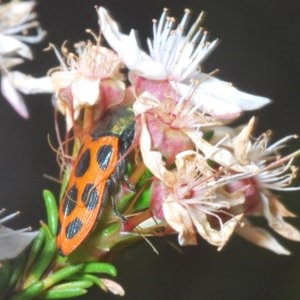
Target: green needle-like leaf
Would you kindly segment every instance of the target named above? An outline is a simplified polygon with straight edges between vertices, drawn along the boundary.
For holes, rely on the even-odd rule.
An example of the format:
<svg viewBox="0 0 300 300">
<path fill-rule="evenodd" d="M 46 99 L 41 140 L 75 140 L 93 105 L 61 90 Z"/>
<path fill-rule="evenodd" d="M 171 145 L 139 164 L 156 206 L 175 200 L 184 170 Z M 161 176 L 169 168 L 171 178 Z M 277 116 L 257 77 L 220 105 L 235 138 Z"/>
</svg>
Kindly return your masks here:
<svg viewBox="0 0 300 300">
<path fill-rule="evenodd" d="M 1 262 L 0 271 L 0 297 L 2 300 L 2 297 L 6 290 L 8 282 L 9 282 L 10 275 L 11 271 L 11 267 L 9 259 Z"/>
<path fill-rule="evenodd" d="M 117 269 L 112 265 L 108 263 L 94 262 L 88 262 L 90 263 L 86 263 L 81 271 L 83 273 L 104 273 L 114 277 L 118 276 L 117 275 Z"/>
<path fill-rule="evenodd" d="M 44 227 L 40 227 L 38 236 L 35 238 L 31 247 L 27 260 L 25 270 L 27 270 L 31 267 L 33 263 L 37 258 L 44 244 L 46 236 L 46 230 Z"/>
<path fill-rule="evenodd" d="M 76 280 L 78 281 L 73 281 L 65 283 L 60 284 L 55 286 L 48 290 L 64 290 L 68 289 L 68 290 L 76 288 L 88 288 L 92 286 L 93 284 L 93 282 L 86 280 Z"/>
<path fill-rule="evenodd" d="M 74 288 L 62 290 L 53 288 L 53 289 L 47 291 L 43 293 L 40 299 L 60 299 L 73 298 L 81 296 L 87 293 L 87 290 L 82 288 Z"/>
<path fill-rule="evenodd" d="M 20 292 L 15 296 L 10 299 L 11 300 L 31 300 L 42 292 L 44 286 L 42 281 L 37 281 L 28 286 L 28 287 Z"/>
<path fill-rule="evenodd" d="M 47 214 L 47 222 L 49 229 L 53 236 L 56 236 L 57 232 L 58 220 L 58 210 L 56 201 L 55 197 L 52 192 L 48 190 L 44 190 L 43 193 Z"/>
<path fill-rule="evenodd" d="M 69 265 L 62 268 L 50 275 L 44 280 L 44 288 L 47 289 L 59 282 L 66 279 L 82 270 L 84 266 L 84 264 L 78 264 L 74 265 Z"/>
<path fill-rule="evenodd" d="M 10 275 L 9 282 L 8 281 L 6 292 L 14 288 L 19 280 L 20 280 L 25 267 L 26 262 L 26 258 L 24 254 L 21 254 L 15 261 L 12 266 L 12 271 Z"/>
<path fill-rule="evenodd" d="M 89 281 L 98 286 L 102 289 L 105 290 L 105 286 L 102 282 L 100 278 L 94 275 L 90 274 L 78 274 L 80 275 L 76 275 L 70 279 L 74 280 L 78 280 L 76 281 L 84 280 Z"/>
<path fill-rule="evenodd" d="M 46 235 L 45 240 L 45 242 L 42 250 L 40 253 L 39 257 L 37 258 L 30 271 L 30 274 L 24 284 L 25 288 L 26 287 L 32 283 L 35 282 L 40 279 L 48 267 L 52 260 L 52 259 L 56 252 L 56 241 L 55 239 L 52 235 L 49 229 L 46 225 L 42 223 L 42 227 L 44 227 Z"/>
</svg>

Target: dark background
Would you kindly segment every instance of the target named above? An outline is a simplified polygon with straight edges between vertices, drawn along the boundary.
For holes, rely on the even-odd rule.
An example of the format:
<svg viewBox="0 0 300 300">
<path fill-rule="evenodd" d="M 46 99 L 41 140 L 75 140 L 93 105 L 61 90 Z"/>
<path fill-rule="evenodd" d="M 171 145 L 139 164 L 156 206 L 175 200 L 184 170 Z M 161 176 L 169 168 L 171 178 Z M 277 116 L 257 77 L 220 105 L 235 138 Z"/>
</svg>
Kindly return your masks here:
<svg viewBox="0 0 300 300">
<path fill-rule="evenodd" d="M 189 7 L 196 13 L 203 9 L 209 13 L 204 26 L 210 30 L 212 38 L 218 37 L 223 41 L 205 63 L 204 70 L 209 72 L 217 68 L 221 70 L 220 77 L 233 83 L 243 90 L 272 98 L 273 104 L 253 114 L 260 117 L 257 129 L 258 134 L 267 129 L 273 129 L 276 139 L 292 133 L 299 133 L 300 69 L 300 5 L 298 1 L 251 0 L 235 1 L 218 0 L 152 1 L 134 0 L 39 0 L 37 9 L 43 26 L 48 32 L 47 41 L 35 48 L 36 60 L 21 67 L 24 71 L 37 76 L 44 75 L 49 68 L 58 65 L 53 53 L 43 53 L 42 49 L 50 42 L 60 46 L 63 41 L 67 39 L 71 42 L 87 38 L 84 28 L 98 29 L 94 5 L 106 6 L 117 19 L 126 33 L 133 27 L 139 29 L 142 44 L 146 37 L 151 37 L 151 19 L 159 17 L 163 7 L 170 7 L 174 16 L 181 17 L 183 8 Z M 156 255 L 146 243 L 142 243 L 124 253 L 115 261 L 120 273 L 117 279 L 126 289 L 124 300 L 176 299 L 180 300 L 259 299 L 300 299 L 300 244 L 281 240 L 294 254 L 288 257 L 280 256 L 254 246 L 234 236 L 227 246 L 220 253 L 213 247 L 201 240 L 199 247 L 183 247 L 180 255 L 168 242 L 176 243 L 176 239 L 153 240 L 153 243 L 160 253 Z M 30 120 L 25 121 L 18 117 L 5 101 L 0 102 L 0 205 L 9 211 L 22 210 L 22 215 L 11 226 L 25 227 L 29 224 L 38 229 L 39 221 L 46 218 L 41 191 L 45 188 L 51 188 L 57 195 L 58 185 L 44 178 L 43 174 L 58 176 L 58 169 L 53 152 L 48 145 L 47 134 L 55 144 L 55 136 L 53 127 L 53 111 L 49 96 L 34 95 L 26 98 L 31 115 Z M 300 215 L 299 193 L 294 192 L 283 198 L 287 206 Z M 95 289 L 83 299 L 118 299 Z M 300 222 L 297 218 L 293 223 L 300 228 Z M 248 113 L 244 118 L 245 122 L 252 114 Z"/>
</svg>

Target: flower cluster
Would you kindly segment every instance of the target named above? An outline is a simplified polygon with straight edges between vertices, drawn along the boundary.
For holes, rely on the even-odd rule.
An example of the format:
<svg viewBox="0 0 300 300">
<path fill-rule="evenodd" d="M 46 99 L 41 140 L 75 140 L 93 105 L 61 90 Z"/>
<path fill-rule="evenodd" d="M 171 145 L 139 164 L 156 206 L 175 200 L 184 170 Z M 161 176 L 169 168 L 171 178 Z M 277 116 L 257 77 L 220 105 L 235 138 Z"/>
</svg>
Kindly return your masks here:
<svg viewBox="0 0 300 300">
<path fill-rule="evenodd" d="M 201 71 L 201 64 L 216 46 L 219 40 L 209 41 L 208 32 L 201 27 L 203 13 L 189 26 L 191 13 L 187 8 L 180 22 L 176 23 L 174 18 L 169 16 L 168 10 L 164 9 L 161 18 L 153 21 L 153 39 L 148 39 L 149 54 L 140 49 L 134 30 L 128 35 L 123 34 L 114 20 L 104 7 L 98 8 L 100 29 L 107 42 L 118 55 L 129 71 L 130 90 L 133 94 L 132 103 L 136 119 L 136 132 L 143 163 L 153 176 L 150 180 L 149 208 L 151 217 L 158 224 L 164 227 L 165 233 L 178 232 L 180 245 L 198 244 L 199 236 L 221 249 L 234 232 L 259 245 L 280 254 L 290 254 L 266 230 L 252 226 L 248 218 L 252 215 L 261 215 L 266 218 L 270 227 L 279 234 L 291 240 L 300 241 L 300 232 L 284 221 L 284 217 L 294 216 L 279 201 L 273 190 L 287 191 L 300 189 L 289 187 L 296 174 L 296 168 L 291 164 L 299 151 L 283 157 L 279 153 L 287 141 L 297 137 L 291 136 L 269 145 L 270 131 L 255 139 L 252 137 L 255 118 L 250 119 L 249 123 L 236 129 L 226 126 L 246 111 L 258 109 L 271 101 L 267 98 L 251 95 L 240 91 L 231 85 Z"/>
<path fill-rule="evenodd" d="M 70 297 L 71 289 L 74 297 L 85 293 L 87 288 L 95 284 L 104 290 L 123 295 L 123 288 L 112 280 L 95 276 L 94 272 L 116 276 L 116 269 L 111 265 L 103 262 L 113 253 L 140 240 L 155 236 L 177 234 L 179 245 L 196 245 L 202 238 L 221 250 L 235 233 L 251 242 L 279 254 L 288 255 L 289 251 L 266 230 L 251 224 L 254 217 L 263 216 L 272 230 L 286 239 L 300 242 L 300 232 L 284 219 L 296 216 L 279 201 L 278 192 L 300 190 L 292 185 L 298 172 L 294 162 L 300 150 L 288 153 L 284 149 L 288 142 L 298 138 L 293 134 L 270 144 L 272 133 L 268 131 L 254 138 L 255 116 L 246 123 L 237 127 L 229 125 L 245 112 L 256 110 L 270 103 L 270 99 L 242 92 L 231 84 L 201 71 L 202 63 L 218 45 L 218 39 L 210 41 L 209 34 L 202 26 L 204 12 L 190 25 L 191 10 L 185 9 L 182 19 L 177 23 L 165 8 L 159 20 L 153 20 L 153 38 L 147 40 L 148 52 L 141 49 L 136 32 L 132 29 L 128 35 L 122 33 L 118 25 L 105 8 L 97 7 L 100 30 L 100 36 L 89 30 L 90 40 L 79 42 L 70 47 L 64 43 L 60 51 L 51 45 L 61 65 L 51 69 L 45 77 L 35 78 L 9 69 L 32 57 L 30 49 L 23 42 L 38 42 L 44 35 L 32 11 L 34 1 L 14 1 L 0 6 L 0 62 L 3 94 L 23 117 L 28 117 L 26 108 L 16 89 L 24 93 L 53 93 L 55 110 L 63 116 L 66 136 L 62 138 L 58 129 L 58 158 L 61 163 L 61 202 L 58 211 L 55 198 L 48 190 L 44 192 L 48 218 L 48 224 L 43 223 L 29 255 L 30 259 L 23 272 L 19 294 L 28 298 L 40 295 L 49 299 Z M 0 224 L 0 239 L 6 239 L 6 234 L 10 235 L 8 246 L 10 250 L 16 239 L 20 241 L 17 248 L 8 255 L 8 251 L 0 249 L 0 260 L 14 258 L 31 242 L 37 233 L 13 232 Z M 103 47 L 104 38 L 110 47 Z M 36 30 L 35 35 L 24 34 L 29 32 Z M 4 22 L 4 16 L 13 16 Z"/>
<path fill-rule="evenodd" d="M 294 216 L 279 201 L 273 190 L 287 191 L 300 189 L 289 187 L 297 172 L 292 163 L 298 152 L 282 157 L 279 152 L 287 142 L 297 136 L 291 136 L 269 145 L 270 132 L 265 133 L 256 139 L 252 137 L 256 118 L 251 118 L 248 124 L 236 128 L 228 127 L 230 122 L 237 119 L 244 112 L 258 109 L 271 102 L 268 98 L 253 95 L 240 91 L 231 84 L 201 71 L 201 64 L 218 44 L 218 40 L 209 41 L 208 32 L 201 27 L 203 13 L 190 25 L 191 12 L 187 9 L 178 25 L 165 8 L 159 20 L 153 20 L 153 39 L 147 39 L 149 52 L 142 51 L 134 29 L 127 35 L 121 32 L 118 25 L 105 8 L 99 6 L 97 10 L 101 33 L 113 50 L 101 46 L 101 40 L 90 31 L 95 41 L 81 42 L 75 45 L 76 55 L 63 47 L 64 59 L 58 54 L 61 66 L 52 70 L 50 74 L 56 97 L 56 108 L 66 116 L 67 130 L 89 128 L 103 116 L 108 108 L 121 104 L 132 105 L 135 117 L 134 157 L 131 161 L 131 182 L 138 187 L 133 198 L 136 205 L 121 211 L 128 220 L 119 227 L 119 235 L 111 240 L 109 245 L 98 237 L 92 241 L 98 253 L 107 252 L 123 239 L 128 240 L 128 236 L 148 236 L 178 233 L 180 245 L 198 244 L 199 236 L 221 249 L 234 232 L 256 244 L 280 254 L 290 253 L 265 230 L 252 226 L 249 217 L 255 215 L 264 216 L 273 230 L 291 240 L 300 241 L 300 233 L 282 218 Z M 121 199 L 132 193 L 122 187 L 115 199 Z M 143 185 L 139 184 L 145 173 L 150 174 Z M 128 71 L 128 85 L 123 75 L 125 66 Z M 145 189 L 148 193 L 146 199 L 139 196 Z"/>
</svg>

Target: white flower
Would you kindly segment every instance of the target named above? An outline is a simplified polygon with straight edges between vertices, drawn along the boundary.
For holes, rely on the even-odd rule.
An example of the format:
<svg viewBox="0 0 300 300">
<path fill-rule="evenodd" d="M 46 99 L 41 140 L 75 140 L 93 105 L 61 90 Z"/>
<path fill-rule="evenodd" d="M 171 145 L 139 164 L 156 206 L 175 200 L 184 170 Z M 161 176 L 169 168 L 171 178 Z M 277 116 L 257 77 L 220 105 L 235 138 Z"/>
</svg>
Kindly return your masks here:
<svg viewBox="0 0 300 300">
<path fill-rule="evenodd" d="M 39 22 L 35 20 L 37 14 L 32 11 L 35 5 L 35 1 L 18 1 L 18 0 L 3 4 L 0 4 L 0 70 L 2 78 L 1 79 L 1 92 L 14 109 L 24 118 L 28 118 L 29 115 L 23 99 L 19 93 L 11 78 L 9 69 L 24 62 L 24 60 L 33 58 L 31 50 L 25 43 L 36 43 L 41 41 L 44 37 L 45 33 L 41 28 Z M 27 32 L 31 33 L 33 34 L 27 34 Z"/>
<path fill-rule="evenodd" d="M 242 205 L 246 198 L 241 190 L 233 193 L 227 193 L 224 187 L 228 182 L 240 179 L 248 175 L 240 174 L 229 176 L 219 177 L 218 171 L 212 169 L 204 157 L 200 154 L 194 151 L 185 151 L 177 154 L 175 163 L 176 167 L 170 171 L 165 168 L 162 160 L 156 159 L 153 155 L 157 151 L 150 151 L 144 155 L 151 157 L 151 161 L 150 170 L 153 170 L 156 177 L 153 182 L 151 190 L 151 203 L 152 211 L 157 217 L 165 220 L 178 234 L 179 245 L 192 245 L 197 244 L 197 234 L 213 245 L 217 246 L 219 250 L 225 245 L 243 216 L 243 214 L 232 214 L 227 211 L 233 207 Z"/>
<path fill-rule="evenodd" d="M 166 198 L 162 205 L 165 219 L 175 230 L 179 232 L 179 244 L 184 245 L 193 244 L 197 243 L 196 232 L 198 232 L 205 240 L 221 249 L 225 245 L 243 216 L 243 214 L 233 215 L 227 214 L 227 218 L 223 220 L 222 214 L 226 214 L 226 211 L 232 207 L 243 204 L 245 200 L 244 194 L 240 191 L 230 194 L 224 192 L 223 187 L 226 183 L 244 176 L 243 174 L 223 177 L 219 179 L 215 179 L 217 172 L 212 169 L 208 164 L 205 158 L 196 152 L 192 151 L 186 151 L 177 155 L 176 160 L 176 169 L 174 182 L 165 181 L 165 184 L 169 185 L 170 193 Z"/>
<path fill-rule="evenodd" d="M 98 113 L 97 117 L 103 113 L 106 108 L 117 104 L 123 101 L 125 93 L 125 84 L 123 81 L 123 75 L 119 72 L 122 65 L 120 58 L 111 50 L 100 45 L 100 39 L 95 36 L 96 44 L 89 41 L 76 43 L 74 46 L 76 50 L 76 54 L 69 52 L 64 46 L 62 50 L 67 60 L 67 65 L 63 63 L 61 67 L 53 70 L 50 76 L 55 90 L 56 98 L 56 106 L 60 112 L 66 116 L 67 129 L 70 130 L 74 121 L 79 117 L 81 110 L 87 107 L 95 107 Z M 57 52 L 59 61 L 64 62 Z"/>
<path fill-rule="evenodd" d="M 286 209 L 279 199 L 272 191 L 295 191 L 300 190 L 299 186 L 294 187 L 290 186 L 296 177 L 297 169 L 292 164 L 296 156 L 300 154 L 299 150 L 286 156 L 281 156 L 279 152 L 286 144 L 289 141 L 296 138 L 294 134 L 286 137 L 273 144 L 268 145 L 270 138 L 270 131 L 259 137 L 246 151 L 249 159 L 256 163 L 260 170 L 254 178 L 254 183 L 258 192 L 257 203 L 252 204 L 249 214 L 260 215 L 265 217 L 270 227 L 278 234 L 287 239 L 300 242 L 300 231 L 283 219 L 287 217 L 296 217 L 293 213 Z M 276 240 L 269 234 L 256 227 L 253 227 L 249 221 L 246 226 L 238 231 L 243 236 L 248 235 L 247 239 L 259 245 L 269 249 L 279 254 L 289 255 L 291 253 L 278 243 L 275 243 Z"/>
<path fill-rule="evenodd" d="M 98 12 L 101 31 L 112 48 L 117 52 L 128 68 L 143 77 L 150 79 L 161 80 L 165 79 L 179 81 L 192 77 L 198 69 L 199 65 L 208 55 L 218 42 L 215 39 L 212 43 L 208 42 L 208 35 L 200 26 L 203 19 L 203 11 L 199 16 L 194 24 L 188 28 L 188 22 L 190 18 L 191 11 L 186 8 L 183 18 L 175 29 L 176 22 L 174 18 L 168 16 L 168 10 L 164 9 L 163 13 L 159 21 L 153 20 L 153 40 L 147 39 L 150 55 L 148 55 L 139 48 L 137 39 L 133 29 L 128 36 L 121 33 L 116 22 L 110 16 L 105 8 L 99 6 Z"/>
<path fill-rule="evenodd" d="M 204 153 L 207 158 L 213 160 L 223 167 L 229 172 L 247 172 L 253 175 L 238 181 L 229 183 L 227 187 L 229 192 L 233 192 L 244 188 L 246 200 L 244 205 L 245 217 L 251 215 L 257 216 L 258 215 L 265 217 L 270 227 L 281 236 L 294 241 L 300 242 L 300 231 L 285 221 L 284 218 L 289 217 L 295 217 L 295 215 L 286 209 L 280 202 L 277 196 L 273 194 L 273 191 L 295 191 L 300 190 L 299 186 L 295 187 L 291 187 L 292 181 L 296 176 L 297 168 L 292 164 L 296 156 L 300 155 L 300 150 L 283 157 L 280 154 L 280 150 L 285 147 L 286 143 L 291 140 L 297 138 L 294 134 L 286 137 L 268 146 L 272 132 L 268 131 L 253 141 L 251 137 L 256 120 L 252 118 L 247 125 L 243 127 L 237 135 L 234 135 L 234 131 L 227 131 L 234 136 L 226 136 L 214 145 L 204 142 L 199 139 L 197 145 Z M 245 226 L 237 228 L 237 232 L 246 239 L 262 247 L 266 248 L 279 254 L 291 254 L 264 229 L 252 226 L 251 222 L 244 218 L 242 221 Z"/>
<path fill-rule="evenodd" d="M 212 116 L 224 119 L 233 119 L 239 117 L 243 111 L 258 109 L 270 103 L 270 99 L 245 93 L 240 91 L 228 83 L 201 72 L 199 66 L 203 61 L 217 45 L 218 39 L 208 43 L 207 32 L 200 27 L 203 16 L 202 12 L 195 22 L 188 28 L 188 21 L 190 18 L 190 10 L 186 9 L 183 18 L 176 28 L 174 19 L 168 16 L 167 10 L 164 11 L 159 21 L 153 21 L 153 40 L 148 39 L 149 55 L 139 48 L 139 44 L 135 33 L 132 29 L 130 34 L 126 35 L 120 32 L 117 24 L 110 16 L 104 7 L 98 8 L 99 22 L 102 33 L 110 45 L 119 55 L 127 67 L 131 71 L 129 75 L 132 82 L 140 90 L 141 82 L 136 77 L 159 81 L 168 80 L 175 91 L 179 94 L 179 98 L 187 96 L 190 91 L 190 80 L 193 79 L 197 86 L 193 95 L 192 100 L 194 104 L 199 110 Z M 166 88 L 158 86 L 154 89 L 152 83 L 147 85 L 143 86 L 144 90 L 151 89 L 151 92 L 157 93 L 156 89 Z M 169 93 L 169 89 L 163 90 L 160 94 L 164 94 Z"/>
<path fill-rule="evenodd" d="M 231 181 L 241 180 L 250 177 L 251 173 L 246 173 L 229 174 L 225 176 L 219 176 L 219 172 L 211 168 L 206 158 L 199 153 L 191 150 L 181 152 L 177 154 L 175 162 L 176 167 L 171 170 L 167 169 L 161 153 L 152 149 L 152 143 L 144 115 L 141 115 L 141 124 L 140 147 L 144 163 L 155 177 L 155 181 L 161 183 L 152 187 L 152 194 L 151 205 L 155 215 L 160 216 L 161 207 L 163 210 L 163 217 L 174 230 L 179 233 L 179 243 L 182 245 L 193 244 L 197 244 L 197 233 L 210 243 L 217 246 L 220 249 L 224 246 L 243 216 L 243 214 L 233 214 L 227 213 L 228 218 L 224 220 L 218 215 L 224 213 L 232 207 L 242 205 L 245 199 L 242 191 L 228 193 L 222 188 Z M 212 218 L 217 221 L 217 226 L 211 223 Z"/>
<path fill-rule="evenodd" d="M 7 227 L 2 225 L 2 224 L 18 215 L 20 213 L 17 212 L 0 219 L 0 260 L 11 259 L 16 257 L 23 252 L 25 248 L 29 245 L 38 234 L 38 232 L 28 232 L 31 228 L 27 228 L 18 230 L 13 230 Z M 2 209 L 0 212 L 0 214 L 6 210 Z"/>
</svg>

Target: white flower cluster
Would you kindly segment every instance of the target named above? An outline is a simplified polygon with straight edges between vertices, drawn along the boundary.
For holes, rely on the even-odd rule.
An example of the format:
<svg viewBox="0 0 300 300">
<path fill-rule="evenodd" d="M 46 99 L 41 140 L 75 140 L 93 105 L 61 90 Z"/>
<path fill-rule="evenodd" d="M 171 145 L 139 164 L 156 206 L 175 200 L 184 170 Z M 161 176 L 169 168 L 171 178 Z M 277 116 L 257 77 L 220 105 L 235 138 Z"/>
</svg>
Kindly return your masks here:
<svg viewBox="0 0 300 300">
<path fill-rule="evenodd" d="M 24 118 L 28 118 L 28 111 L 22 97 L 17 90 L 23 86 L 22 79 L 18 75 L 22 73 L 10 71 L 11 69 L 21 64 L 26 60 L 33 60 L 32 49 L 26 44 L 31 43 L 31 44 L 40 42 L 45 37 L 45 31 L 42 30 L 39 23 L 36 19 L 37 15 L 33 10 L 36 4 L 35 0 L 29 1 L 16 0 L 0 4 L 0 62 L 1 84 L 1 93 L 19 114 Z"/>
<path fill-rule="evenodd" d="M 114 20 L 104 7 L 99 7 L 98 11 L 101 33 L 129 70 L 129 78 L 135 98 L 133 103 L 140 134 L 140 149 L 144 163 L 154 176 L 151 191 L 151 202 L 152 212 L 157 220 L 167 223 L 174 231 L 179 233 L 179 244 L 184 245 L 197 243 L 197 234 L 221 250 L 234 231 L 258 245 L 280 254 L 289 254 L 289 251 L 282 246 L 265 230 L 252 226 L 248 218 L 251 214 L 264 216 L 273 230 L 291 240 L 300 241 L 300 232 L 284 221 L 283 217 L 293 216 L 270 190 L 290 191 L 300 189 L 289 187 L 297 170 L 291 163 L 299 151 L 280 158 L 279 151 L 286 142 L 296 136 L 288 137 L 272 145 L 268 145 L 270 136 L 267 132 L 255 141 L 252 137 L 255 118 L 251 119 L 248 124 L 238 129 L 231 128 L 224 126 L 240 116 L 243 111 L 259 109 L 271 101 L 267 98 L 251 95 L 240 91 L 231 85 L 201 71 L 201 63 L 217 45 L 218 39 L 209 43 L 207 31 L 200 27 L 203 17 L 203 13 L 189 26 L 190 10 L 185 10 L 183 17 L 178 25 L 165 8 L 160 19 L 153 21 L 153 39 L 148 39 L 149 54 L 140 49 L 134 30 L 127 35 L 123 34 Z M 211 138 L 206 137 L 209 132 L 213 133 Z"/>
</svg>

